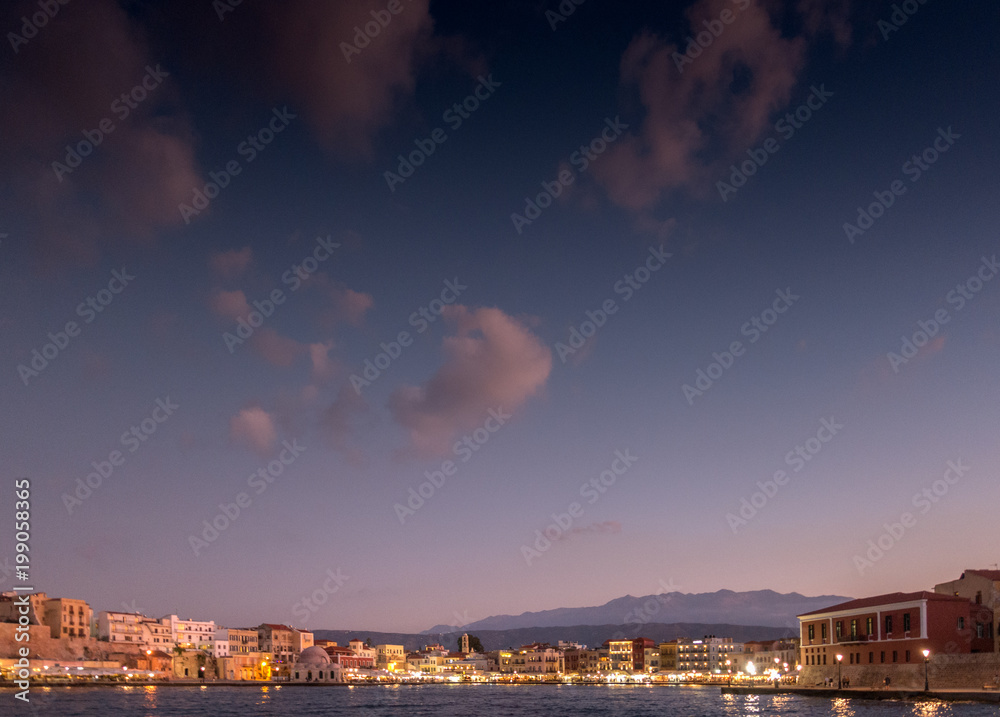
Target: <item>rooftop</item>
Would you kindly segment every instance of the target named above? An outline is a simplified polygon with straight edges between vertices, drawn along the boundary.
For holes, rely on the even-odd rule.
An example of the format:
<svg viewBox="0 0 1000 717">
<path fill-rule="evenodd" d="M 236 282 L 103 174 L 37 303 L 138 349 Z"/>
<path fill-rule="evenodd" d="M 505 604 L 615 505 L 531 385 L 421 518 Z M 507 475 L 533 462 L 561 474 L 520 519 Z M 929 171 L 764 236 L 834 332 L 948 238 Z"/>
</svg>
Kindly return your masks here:
<svg viewBox="0 0 1000 717">
<path fill-rule="evenodd" d="M 926 591 L 905 593 L 899 592 L 864 598 L 849 601 L 799 615 L 799 618 L 839 611 L 851 610 L 890 604 L 920 600 L 939 601 L 958 601 L 969 602 L 966 598 L 947 595 Z"/>
</svg>

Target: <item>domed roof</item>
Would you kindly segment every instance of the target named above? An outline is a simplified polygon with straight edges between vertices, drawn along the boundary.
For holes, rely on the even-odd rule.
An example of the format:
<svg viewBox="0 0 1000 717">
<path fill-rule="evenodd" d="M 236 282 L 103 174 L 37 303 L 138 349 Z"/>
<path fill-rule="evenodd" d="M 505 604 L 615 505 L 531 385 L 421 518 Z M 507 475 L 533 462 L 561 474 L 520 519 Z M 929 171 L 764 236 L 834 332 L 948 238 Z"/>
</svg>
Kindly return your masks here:
<svg viewBox="0 0 1000 717">
<path fill-rule="evenodd" d="M 312 646 L 302 651 L 298 657 L 297 664 L 307 666 L 324 666 L 332 663 L 331 658 L 323 648 L 318 646 Z"/>
</svg>

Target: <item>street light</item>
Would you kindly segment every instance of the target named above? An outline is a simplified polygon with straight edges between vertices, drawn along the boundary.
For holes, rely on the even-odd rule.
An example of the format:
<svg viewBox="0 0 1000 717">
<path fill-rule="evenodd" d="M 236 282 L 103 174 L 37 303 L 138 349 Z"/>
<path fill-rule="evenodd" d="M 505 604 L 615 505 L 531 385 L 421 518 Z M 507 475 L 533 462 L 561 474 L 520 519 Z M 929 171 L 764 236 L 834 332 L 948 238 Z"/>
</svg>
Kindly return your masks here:
<svg viewBox="0 0 1000 717">
<path fill-rule="evenodd" d="M 923 652 L 925 668 L 925 679 L 924 692 L 929 691 L 928 669 L 929 659 L 929 655 L 930 653 L 929 649 L 925 649 L 921 652 Z"/>
<path fill-rule="evenodd" d="M 842 689 L 841 669 L 841 665 L 843 656 L 842 654 L 837 654 L 836 657 L 838 668 L 838 690 Z"/>
<path fill-rule="evenodd" d="M 732 682 L 732 678 L 731 661 L 727 659 L 725 663 L 727 667 L 728 679 L 728 683 L 731 687 Z"/>
</svg>

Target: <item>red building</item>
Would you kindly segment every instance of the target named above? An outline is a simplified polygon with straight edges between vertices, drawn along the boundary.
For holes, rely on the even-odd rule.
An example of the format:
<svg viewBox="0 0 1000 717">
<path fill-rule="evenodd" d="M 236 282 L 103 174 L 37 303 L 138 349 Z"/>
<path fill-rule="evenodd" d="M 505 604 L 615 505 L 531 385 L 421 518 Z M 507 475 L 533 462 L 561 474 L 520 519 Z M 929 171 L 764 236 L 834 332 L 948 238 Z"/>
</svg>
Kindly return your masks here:
<svg viewBox="0 0 1000 717">
<path fill-rule="evenodd" d="M 652 650 L 657 647 L 653 640 L 641 637 L 638 637 L 632 640 L 632 656 L 633 670 L 637 672 L 643 672 L 647 671 L 647 667 L 646 660 L 647 650 Z M 658 656 L 658 649 L 656 649 L 657 654 Z"/>
<path fill-rule="evenodd" d="M 850 601 L 798 616 L 801 633 L 801 657 L 803 665 L 836 665 L 836 654 L 841 654 L 843 665 L 923 662 L 925 649 L 934 654 L 950 653 L 992 652 L 992 612 L 965 598 L 923 591 L 911 593 L 894 593 Z"/>
<path fill-rule="evenodd" d="M 334 664 L 339 664 L 342 668 L 369 669 L 374 669 L 374 659 L 368 656 L 362 656 L 355 653 L 351 648 L 332 645 L 325 645 L 323 648 L 331 658 Z"/>
</svg>

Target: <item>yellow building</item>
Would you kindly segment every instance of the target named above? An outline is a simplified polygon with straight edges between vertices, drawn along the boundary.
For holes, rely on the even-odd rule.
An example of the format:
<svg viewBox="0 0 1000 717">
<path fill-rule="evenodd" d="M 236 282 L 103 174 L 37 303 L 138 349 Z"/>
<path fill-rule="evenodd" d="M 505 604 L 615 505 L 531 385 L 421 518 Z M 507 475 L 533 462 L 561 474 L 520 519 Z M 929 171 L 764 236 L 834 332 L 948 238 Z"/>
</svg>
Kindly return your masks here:
<svg viewBox="0 0 1000 717">
<path fill-rule="evenodd" d="M 85 638 L 90 637 L 90 628 L 92 617 L 92 611 L 88 603 L 84 600 L 65 598 L 55 598 L 44 601 L 44 624 L 50 627 L 52 638 L 71 638 L 78 637 Z"/>
</svg>

